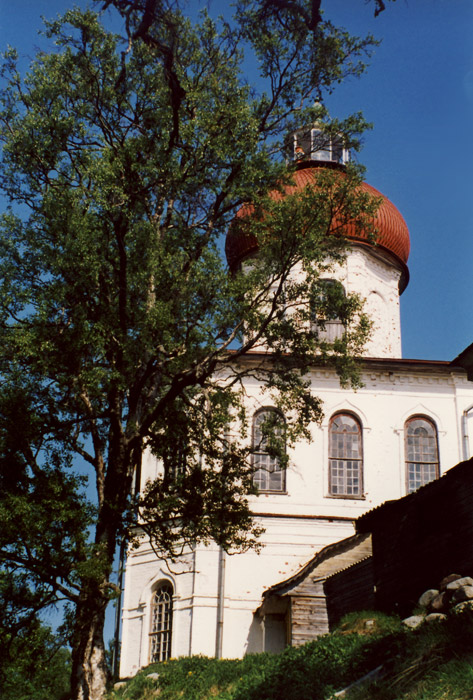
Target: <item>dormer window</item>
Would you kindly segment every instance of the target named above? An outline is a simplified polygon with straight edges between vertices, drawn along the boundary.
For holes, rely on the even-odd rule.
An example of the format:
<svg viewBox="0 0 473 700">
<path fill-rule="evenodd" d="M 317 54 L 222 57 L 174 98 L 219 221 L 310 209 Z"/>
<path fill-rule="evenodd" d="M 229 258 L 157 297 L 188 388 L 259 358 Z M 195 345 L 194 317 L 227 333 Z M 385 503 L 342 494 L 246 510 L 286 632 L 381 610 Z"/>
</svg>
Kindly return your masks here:
<svg viewBox="0 0 473 700">
<path fill-rule="evenodd" d="M 312 128 L 294 132 L 289 139 L 288 146 L 288 156 L 290 160 L 299 161 L 305 161 L 309 160 L 323 162 L 333 162 L 343 164 L 349 162 L 349 150 L 343 146 L 342 138 L 338 136 L 334 136 L 324 132 L 319 128 Z"/>
</svg>

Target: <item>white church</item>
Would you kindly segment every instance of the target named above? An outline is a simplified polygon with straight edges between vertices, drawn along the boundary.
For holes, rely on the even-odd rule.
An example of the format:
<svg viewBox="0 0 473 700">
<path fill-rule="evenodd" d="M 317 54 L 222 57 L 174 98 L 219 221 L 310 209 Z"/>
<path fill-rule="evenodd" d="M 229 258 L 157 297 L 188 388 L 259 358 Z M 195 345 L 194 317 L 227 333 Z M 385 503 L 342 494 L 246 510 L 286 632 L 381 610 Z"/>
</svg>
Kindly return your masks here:
<svg viewBox="0 0 473 700">
<path fill-rule="evenodd" d="M 121 677 L 129 677 L 151 662 L 193 654 L 230 658 L 261 651 L 277 652 L 329 630 L 321 586 L 326 577 L 370 555 L 370 538 L 354 534 L 354 520 L 387 500 L 397 499 L 440 476 L 469 455 L 468 435 L 473 429 L 473 386 L 463 369 L 449 362 L 401 358 L 400 296 L 408 282 L 409 231 L 401 214 L 386 197 L 364 182 L 361 188 L 383 199 L 374 221 L 379 234 L 375 243 L 349 230 L 350 247 L 344 262 L 336 267 L 331 276 L 347 290 L 366 298 L 365 308 L 374 326 L 362 360 L 362 389 L 342 389 L 334 369 L 315 367 L 310 375 L 315 394 L 323 399 L 325 417 L 321 425 L 313 424 L 313 442 L 302 442 L 289 451 L 289 467 L 283 471 L 262 449 L 255 477 L 260 493 L 250 499 L 255 518 L 264 528 L 261 551 L 229 556 L 216 546 L 199 545 L 171 567 L 157 559 L 146 540 L 128 555 L 125 573 L 122 619 Z M 348 154 L 333 142 L 320 151 L 312 148 L 319 131 L 315 129 L 294 134 L 294 155 L 299 158 L 294 178 L 294 189 L 315 185 L 316 168 L 333 167 L 342 169 Z M 233 268 L 255 253 L 254 243 L 230 231 L 226 249 L 229 266 Z M 264 404 L 257 381 L 247 380 L 248 401 L 254 401 L 253 438 L 258 445 L 258 427 L 271 406 Z M 143 483 L 159 474 L 159 464 L 148 454 L 142 476 Z M 325 333 L 338 334 L 337 321 L 327 322 Z"/>
</svg>

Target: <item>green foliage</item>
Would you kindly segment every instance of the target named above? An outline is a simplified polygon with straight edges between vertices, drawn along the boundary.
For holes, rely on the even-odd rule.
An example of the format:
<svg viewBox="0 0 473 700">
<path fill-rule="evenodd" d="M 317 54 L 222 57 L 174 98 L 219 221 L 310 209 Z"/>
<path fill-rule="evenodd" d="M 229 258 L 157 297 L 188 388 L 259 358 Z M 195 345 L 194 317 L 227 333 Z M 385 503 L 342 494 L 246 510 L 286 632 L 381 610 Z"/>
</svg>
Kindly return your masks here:
<svg viewBox="0 0 473 700">
<path fill-rule="evenodd" d="M 262 700 L 299 700 L 303 698 L 326 700 L 335 692 L 348 686 L 379 666 L 383 667 L 379 678 L 353 687 L 345 696 L 350 700 L 468 700 L 471 696 L 473 673 L 471 662 L 473 650 L 473 629 L 471 612 L 466 612 L 441 623 L 427 624 L 414 632 L 402 627 L 398 618 L 370 611 L 347 615 L 337 631 L 298 648 L 287 649 L 279 655 L 261 654 L 248 656 L 241 660 L 218 660 L 192 656 L 147 667 L 120 689 L 112 692 L 109 699 L 150 700 L 158 693 L 163 700 Z M 375 631 L 371 626 L 368 635 L 363 624 L 367 619 L 375 621 Z M 158 680 L 146 677 L 151 673 L 159 674 Z"/>
<path fill-rule="evenodd" d="M 389 633 L 393 634 L 400 631 L 402 628 L 401 620 L 397 617 L 392 615 L 388 615 L 379 611 L 362 611 L 349 613 L 344 616 L 336 626 L 336 634 L 351 634 L 355 633 L 359 635 L 384 635 Z"/>
<path fill-rule="evenodd" d="M 473 651 L 473 615 L 469 609 L 460 614 L 451 616 L 444 621 L 438 622 L 426 623 L 414 631 L 404 630 L 387 638 L 387 643 L 379 662 L 383 664 L 383 669 L 379 679 L 351 691 L 347 697 L 354 700 L 467 700 L 471 695 L 473 673 L 471 663 Z"/>
<path fill-rule="evenodd" d="M 290 182 L 291 175 L 282 158 L 287 130 L 319 119 L 328 132 L 339 132 L 346 147 L 356 147 L 365 124 L 359 114 L 333 123 L 321 103 L 306 108 L 346 77 L 359 74 L 375 41 L 351 37 L 319 16 L 307 21 L 311 3 L 263 4 L 255 0 L 239 0 L 233 22 L 214 21 L 204 12 L 193 25 L 177 1 L 105 2 L 125 16 L 125 38 L 108 31 L 96 13 L 74 9 L 46 25 L 52 50 L 36 55 L 24 80 L 18 73 L 13 49 L 5 54 L 0 99 L 1 189 L 11 206 L 0 219 L 0 481 L 5 488 L 0 497 L 0 567 L 15 584 L 35 591 L 35 605 L 47 606 L 64 597 L 74 607 L 74 679 L 80 679 L 85 697 L 94 674 L 102 674 L 96 688 L 106 680 L 102 634 L 105 607 L 115 591 L 111 579 L 116 543 L 146 531 L 158 554 L 176 556 L 184 545 L 213 539 L 227 549 L 254 546 L 260 531 L 252 524 L 248 498 L 253 492 L 249 428 L 252 411 L 245 401 L 245 383 L 250 376 L 266 384 L 266 400 L 286 414 L 285 438 L 289 444 L 309 435 L 309 425 L 322 417 L 321 403 L 310 391 L 307 374 L 314 362 L 333 363 L 343 381 L 359 381 L 354 359 L 370 330 L 357 297 L 330 297 L 325 305 L 344 320 L 347 332 L 332 344 L 320 341 L 311 327 L 311 301 L 321 298 L 321 278 L 344 253 L 343 231 L 327 237 L 334 210 L 339 224 L 353 220 L 366 227 L 377 204 L 358 191 L 361 171 L 351 166 L 343 179 L 327 172 L 316 187 L 277 201 L 267 193 Z M 222 254 L 223 239 L 238 210 L 251 201 L 255 215 L 246 217 L 247 232 L 259 241 L 259 254 L 246 269 L 229 272 Z M 164 466 L 160 477 L 137 500 L 132 494 L 146 445 Z M 97 491 L 89 504 L 84 495 L 84 482 L 70 471 L 73 460 L 90 471 Z M 260 81 L 251 89 L 242 71 L 250 52 L 260 68 Z M 265 360 L 253 353 L 264 348 Z"/>
<path fill-rule="evenodd" d="M 68 694 L 70 678 L 70 652 L 62 645 L 61 639 L 52 634 L 50 629 L 36 621 L 30 621 L 28 628 L 16 633 L 11 639 L 4 639 L 9 634 L 2 624 L 0 654 L 0 683 L 2 700 L 43 700 L 47 698 L 51 700 L 64 700 Z"/>
<path fill-rule="evenodd" d="M 135 700 L 144 700 L 159 686 L 160 699 L 171 700 L 181 697 L 185 700 L 202 700 L 213 697 L 223 700 L 296 700 L 302 697 L 325 698 L 331 691 L 362 675 L 375 664 L 382 635 L 368 639 L 356 634 L 346 635 L 328 635 L 298 648 L 289 648 L 278 655 L 264 654 L 250 655 L 241 660 L 216 660 L 199 657 L 183 658 L 148 667 L 122 689 L 116 692 L 116 697 L 131 698 Z M 159 673 L 159 681 L 146 677 L 150 673 Z"/>
</svg>

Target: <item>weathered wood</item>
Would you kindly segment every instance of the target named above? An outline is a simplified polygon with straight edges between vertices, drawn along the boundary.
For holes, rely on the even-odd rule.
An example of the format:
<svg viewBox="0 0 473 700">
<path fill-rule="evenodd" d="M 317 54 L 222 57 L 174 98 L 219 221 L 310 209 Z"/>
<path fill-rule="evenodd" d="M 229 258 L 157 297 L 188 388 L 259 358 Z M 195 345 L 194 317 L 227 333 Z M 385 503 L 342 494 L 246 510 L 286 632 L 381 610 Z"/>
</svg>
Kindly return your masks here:
<svg viewBox="0 0 473 700">
<path fill-rule="evenodd" d="M 371 540 L 369 534 L 360 534 L 330 545 L 321 550 L 301 571 L 286 581 L 274 586 L 265 593 L 264 602 L 257 613 L 264 618 L 276 610 L 283 610 L 281 601 L 290 600 L 290 608 L 287 612 L 286 619 L 288 630 L 288 643 L 297 646 L 313 639 L 329 631 L 329 625 L 324 585 L 326 577 L 362 559 L 371 554 Z"/>
<path fill-rule="evenodd" d="M 374 583 L 376 587 L 376 604 L 379 609 L 398 612 L 402 615 L 409 613 L 424 590 L 435 585 L 445 576 L 456 571 L 464 575 L 473 575 L 473 459 L 455 466 L 438 480 L 397 501 L 388 502 L 363 516 L 356 522 L 357 532 L 372 532 Z"/>
<path fill-rule="evenodd" d="M 327 600 L 327 610 L 330 629 L 347 613 L 355 611 L 374 609 L 376 604 L 375 600 L 373 574 L 373 561 L 370 557 L 355 564 L 349 568 L 333 575 L 325 581 L 324 588 Z"/>
</svg>

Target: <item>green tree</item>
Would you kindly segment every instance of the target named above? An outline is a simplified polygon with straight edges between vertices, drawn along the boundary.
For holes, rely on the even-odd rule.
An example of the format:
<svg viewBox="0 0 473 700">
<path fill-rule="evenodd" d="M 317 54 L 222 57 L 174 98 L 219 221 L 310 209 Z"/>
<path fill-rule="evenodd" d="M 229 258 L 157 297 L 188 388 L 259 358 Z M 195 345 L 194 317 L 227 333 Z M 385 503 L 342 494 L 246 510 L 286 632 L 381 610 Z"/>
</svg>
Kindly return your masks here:
<svg viewBox="0 0 473 700">
<path fill-rule="evenodd" d="M 344 251 L 343 223 L 355 219 L 367 226 L 376 205 L 356 190 L 361 175 L 355 167 L 321 176 L 318 187 L 284 199 L 267 195 L 291 180 L 283 155 L 284 138 L 289 130 L 318 120 L 328 133 L 340 133 L 347 147 L 356 148 L 363 121 L 360 116 L 332 122 L 320 101 L 344 77 L 361 73 L 373 39 L 355 39 L 320 16 L 318 3 L 238 1 L 232 22 L 214 21 L 205 13 L 193 24 L 175 0 L 118 1 L 105 3 L 124 15 L 124 37 L 109 32 L 95 12 L 73 9 L 46 27 L 53 44 L 50 53 L 37 55 L 24 79 L 19 76 L 13 49 L 4 57 L 0 117 L 0 139 L 3 145 L 0 185 L 11 205 L 2 218 L 0 232 L 0 325 L 1 343 L 0 428 L 1 501 L 0 564 L 3 577 L 32 591 L 30 603 L 39 608 L 66 599 L 72 627 L 72 698 L 99 699 L 107 681 L 103 629 L 106 606 L 116 593 L 111 574 L 117 542 L 147 533 L 159 555 L 177 556 L 182 546 L 211 538 L 227 548 L 243 549 L 258 542 L 246 496 L 254 491 L 243 386 L 247 376 L 260 378 L 288 418 L 285 437 L 289 442 L 308 436 L 308 425 L 322 416 L 321 403 L 308 392 L 307 371 L 316 362 L 334 362 L 343 381 L 358 381 L 353 360 L 368 333 L 357 298 L 323 294 L 319 278 Z M 228 271 L 221 248 L 229 226 L 237 226 L 258 241 L 259 255 L 243 270 Z M 345 320 L 345 335 L 333 343 L 320 342 L 310 323 L 314 303 Z M 138 497 L 133 495 L 143 453 L 149 447 L 163 463 L 163 475 Z M 250 53 L 260 75 L 252 87 L 242 69 Z M 92 474 L 87 491 L 82 477 L 74 472 L 79 463 Z M 241 439 L 228 441 L 228 425 L 237 426 Z M 335 215 L 340 234 L 326 236 Z M 247 215 L 234 218 L 246 202 Z M 273 439 L 270 447 L 276 453 L 281 446 Z"/>
<path fill-rule="evenodd" d="M 44 604 L 41 590 L 31 591 L 24 576 L 14 577 L 11 572 L 0 572 L 0 684 L 2 700 L 43 700 L 46 696 L 52 700 L 62 700 L 69 691 L 70 673 L 70 651 L 65 647 L 63 638 L 60 634 L 54 635 L 48 627 L 41 623 L 39 613 Z"/>
</svg>

